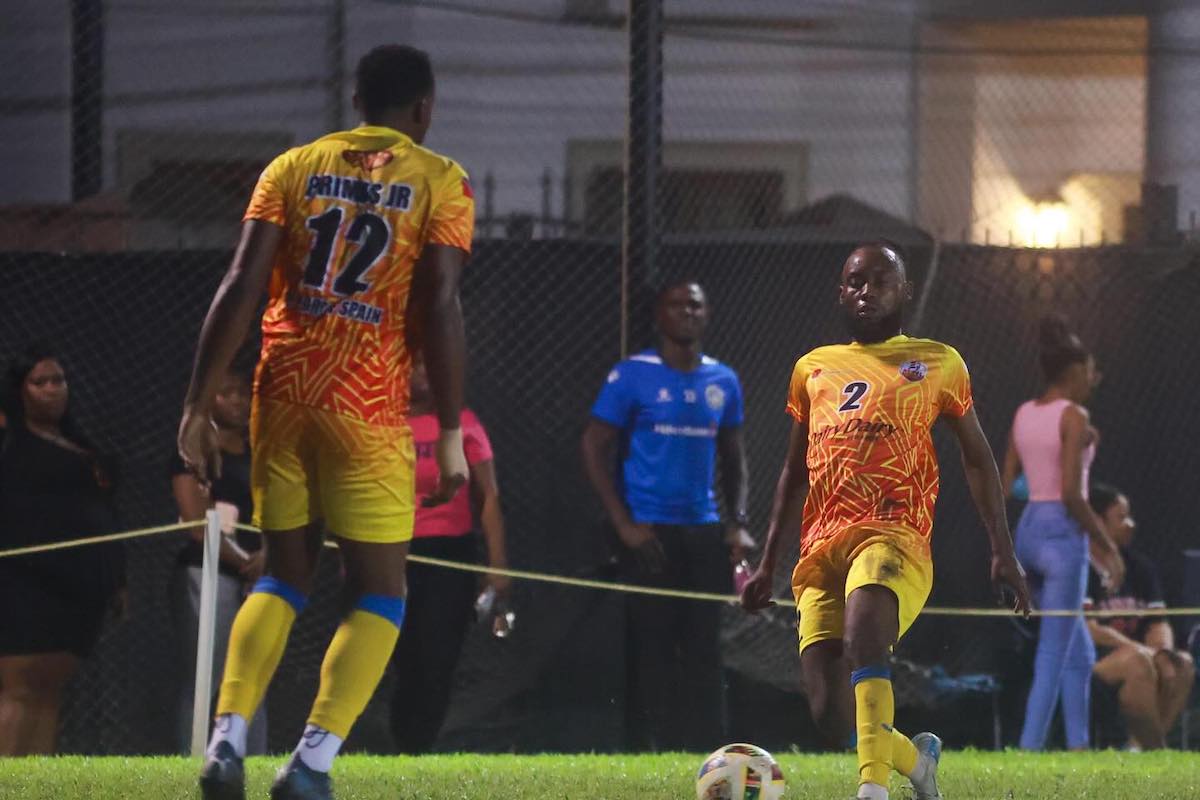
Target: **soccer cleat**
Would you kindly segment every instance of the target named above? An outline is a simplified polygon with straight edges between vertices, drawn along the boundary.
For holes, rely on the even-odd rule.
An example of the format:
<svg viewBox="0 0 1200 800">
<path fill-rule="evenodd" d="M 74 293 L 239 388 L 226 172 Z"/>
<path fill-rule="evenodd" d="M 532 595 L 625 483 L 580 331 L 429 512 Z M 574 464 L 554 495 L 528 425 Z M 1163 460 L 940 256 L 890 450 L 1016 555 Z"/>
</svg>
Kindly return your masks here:
<svg viewBox="0 0 1200 800">
<path fill-rule="evenodd" d="M 919 754 L 918 768 L 910 779 L 913 790 L 913 800 L 943 800 L 943 796 L 939 792 L 936 779 L 938 766 L 942 750 L 942 743 L 939 737 L 932 733 L 925 732 L 917 734 L 912 738 L 912 742 Z"/>
<path fill-rule="evenodd" d="M 316 771 L 304 764 L 297 754 L 293 754 L 287 764 L 279 770 L 270 791 L 271 800 L 333 800 L 332 781 L 328 774 Z"/>
<path fill-rule="evenodd" d="M 220 741 L 207 758 L 200 772 L 199 783 L 203 800 L 245 800 L 245 783 L 243 759 L 237 756 L 232 745 L 226 741 Z"/>
</svg>

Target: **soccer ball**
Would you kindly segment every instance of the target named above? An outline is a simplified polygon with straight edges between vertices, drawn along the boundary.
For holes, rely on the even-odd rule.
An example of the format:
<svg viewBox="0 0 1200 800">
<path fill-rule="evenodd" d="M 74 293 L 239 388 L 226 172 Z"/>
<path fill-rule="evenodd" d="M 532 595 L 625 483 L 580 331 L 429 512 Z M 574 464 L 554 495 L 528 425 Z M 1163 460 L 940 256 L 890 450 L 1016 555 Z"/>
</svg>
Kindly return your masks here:
<svg viewBox="0 0 1200 800">
<path fill-rule="evenodd" d="M 781 768 L 769 752 L 754 745 L 742 743 L 724 745 L 706 757 L 699 770 L 696 781 L 697 800 L 777 800 L 784 795 L 785 783 Z"/>
</svg>

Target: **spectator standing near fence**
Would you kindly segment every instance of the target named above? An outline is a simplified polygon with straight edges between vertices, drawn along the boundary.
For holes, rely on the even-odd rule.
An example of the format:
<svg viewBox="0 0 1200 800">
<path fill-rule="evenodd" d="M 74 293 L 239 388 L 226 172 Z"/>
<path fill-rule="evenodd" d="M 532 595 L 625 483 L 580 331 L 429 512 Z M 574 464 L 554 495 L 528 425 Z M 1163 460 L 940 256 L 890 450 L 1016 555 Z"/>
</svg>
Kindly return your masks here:
<svg viewBox="0 0 1200 800">
<path fill-rule="evenodd" d="M 1118 690 L 1118 702 L 1129 727 L 1132 745 L 1140 749 L 1155 749 L 1165 746 L 1165 739 L 1189 701 L 1195 675 L 1195 667 L 1191 654 L 1175 647 L 1174 631 L 1166 618 L 1150 616 L 1088 618 L 1088 628 L 1098 652 L 1094 670 L 1097 678 Z M 1159 573 L 1152 561 L 1132 547 L 1135 525 L 1128 498 L 1119 490 L 1100 484 L 1092 484 L 1089 502 L 1120 550 L 1126 567 L 1125 578 L 1120 586 L 1105 587 L 1098 572 L 1091 570 L 1085 607 L 1106 610 L 1142 610 L 1166 607 Z"/>
<path fill-rule="evenodd" d="M 432 750 L 447 712 L 457 662 L 473 614 L 478 582 L 476 573 L 410 562 L 407 569 L 408 609 L 405 631 L 392 655 L 395 683 L 391 705 L 391 724 L 399 753 L 418 755 Z M 437 489 L 438 471 L 435 455 L 438 429 L 432 394 L 423 362 L 417 360 L 412 371 L 409 425 L 412 430 L 417 457 L 416 474 L 417 508 L 410 554 L 466 563 L 477 562 L 476 516 L 484 541 L 489 567 L 507 567 L 504 524 L 491 445 L 483 425 L 470 409 L 462 409 L 463 446 L 470 473 L 470 492 L 460 491 L 449 503 L 427 508 L 420 503 Z M 494 591 L 493 609 L 506 609 L 511 580 L 503 575 L 488 575 L 484 582 Z M 503 615 L 493 618 L 493 624 L 505 625 Z"/>
<path fill-rule="evenodd" d="M 50 754 L 56 750 L 60 708 L 64 688 L 97 643 L 106 612 L 124 604 L 124 549 L 117 542 L 0 559 L 0 755 Z M 115 532 L 117 527 L 112 495 L 114 469 L 70 414 L 69 388 L 64 368 L 56 352 L 44 346 L 32 346 L 15 358 L 7 372 L 4 401 L 7 430 L 0 456 L 0 550 L 46 544 Z"/>
<path fill-rule="evenodd" d="M 172 493 L 181 521 L 203 521 L 208 508 L 213 505 L 221 518 L 223 536 L 220 543 L 213 656 L 213 687 L 219 686 L 233 619 L 246 594 L 263 573 L 265 563 L 260 533 L 234 530 L 237 523 L 250 524 L 253 508 L 250 484 L 251 458 L 248 431 L 251 394 L 249 376 L 230 369 L 213 399 L 213 416 L 222 457 L 222 475 L 207 485 L 201 483 L 174 452 L 168 462 Z M 190 751 L 203 554 L 204 526 L 197 526 L 187 532 L 189 540 L 179 553 L 171 580 L 171 608 L 178 645 L 180 678 L 178 748 L 184 755 Z M 247 752 L 253 755 L 266 754 L 267 733 L 264 703 L 249 726 Z"/>
<path fill-rule="evenodd" d="M 1082 610 L 1087 581 L 1089 548 L 1114 586 L 1121 584 L 1124 568 L 1119 552 L 1087 501 L 1088 474 L 1100 439 L 1084 405 L 1100 379 L 1093 356 L 1059 316 L 1049 316 L 1040 322 L 1040 364 L 1047 387 L 1042 395 L 1021 405 L 1013 419 L 1003 473 L 1003 484 L 1009 491 L 1022 469 L 1028 485 L 1029 501 L 1021 515 L 1016 534 L 1016 553 L 1028 574 L 1038 610 Z M 1020 742 L 1022 749 L 1041 750 L 1045 744 L 1056 707 L 1061 700 L 1068 749 L 1085 749 L 1089 742 L 1090 681 L 1096 653 L 1083 616 L 1048 616 L 1040 620 L 1034 672 Z"/>
<path fill-rule="evenodd" d="M 582 442 L 585 469 L 604 506 L 619 545 L 619 562 L 625 581 L 662 588 L 727 593 L 732 589 L 731 559 L 736 563 L 753 543 L 746 529 L 749 477 L 742 432 L 744 413 L 742 390 L 735 371 L 702 353 L 701 340 L 710 313 L 704 290 L 694 281 L 670 283 L 657 298 L 655 309 L 659 345 L 622 361 L 610 373 L 594 405 Z M 628 721 L 631 746 L 640 749 L 704 750 L 723 738 L 724 726 L 724 685 L 718 640 L 720 607 L 716 604 L 631 594 L 628 600 Z M 718 455 L 720 459 L 729 524 L 721 526 L 713 484 Z"/>
</svg>

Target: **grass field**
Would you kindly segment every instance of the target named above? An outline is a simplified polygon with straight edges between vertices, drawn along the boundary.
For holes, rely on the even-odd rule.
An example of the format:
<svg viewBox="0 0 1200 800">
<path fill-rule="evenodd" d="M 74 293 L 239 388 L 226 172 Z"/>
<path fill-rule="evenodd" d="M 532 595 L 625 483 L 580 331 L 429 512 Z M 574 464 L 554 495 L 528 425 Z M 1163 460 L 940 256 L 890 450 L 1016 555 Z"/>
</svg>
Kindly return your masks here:
<svg viewBox="0 0 1200 800">
<path fill-rule="evenodd" d="M 483 756 L 475 755 L 429 756 L 420 758 L 349 756 L 339 759 L 334 774 L 338 800 L 499 800 L 508 798 L 524 800 L 685 800 L 695 796 L 691 781 L 701 758 L 690 753 L 649 756 Z M 1144 754 L 1097 752 L 1077 754 L 1041 754 L 977 752 L 948 752 L 943 760 L 941 788 L 948 800 L 986 798 L 1039 800 L 1085 798 L 1101 800 L 1150 800 L 1200 797 L 1200 754 L 1171 752 Z M 194 781 L 197 762 L 179 758 L 105 758 L 65 757 L 48 759 L 0 759 L 0 798 L 27 800 L 176 800 L 198 796 Z M 854 795 L 855 764 L 852 757 L 777 753 L 788 781 L 788 800 L 846 800 Z M 250 759 L 248 798 L 265 798 L 271 776 L 281 759 Z M 893 779 L 893 798 L 909 797 L 900 780 Z"/>
</svg>

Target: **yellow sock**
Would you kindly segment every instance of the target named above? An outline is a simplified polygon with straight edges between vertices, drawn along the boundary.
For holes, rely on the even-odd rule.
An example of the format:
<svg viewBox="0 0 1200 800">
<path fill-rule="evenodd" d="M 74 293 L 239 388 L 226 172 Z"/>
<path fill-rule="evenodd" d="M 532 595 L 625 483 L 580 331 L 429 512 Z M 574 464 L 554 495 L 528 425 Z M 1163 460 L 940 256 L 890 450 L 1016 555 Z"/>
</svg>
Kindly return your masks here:
<svg viewBox="0 0 1200 800">
<path fill-rule="evenodd" d="M 905 735 L 892 727 L 891 731 L 893 764 L 897 772 L 910 777 L 918 765 L 919 754 L 911 740 Z"/>
<path fill-rule="evenodd" d="M 274 579 L 266 578 L 259 581 L 236 615 L 231 631 L 216 714 L 236 713 L 248 721 L 252 718 L 282 657 L 290 630 L 305 600 L 301 593 Z"/>
<path fill-rule="evenodd" d="M 868 667 L 854 672 L 852 678 L 856 702 L 857 749 L 860 775 L 860 783 L 874 783 L 887 788 L 892 764 L 893 746 L 894 697 L 889 672 L 886 667 Z"/>
<path fill-rule="evenodd" d="M 327 651 L 321 669 L 319 691 L 308 721 L 345 740 L 357 718 L 365 708 L 383 675 L 397 641 L 404 610 L 404 599 L 367 595 L 339 626 Z"/>
</svg>

